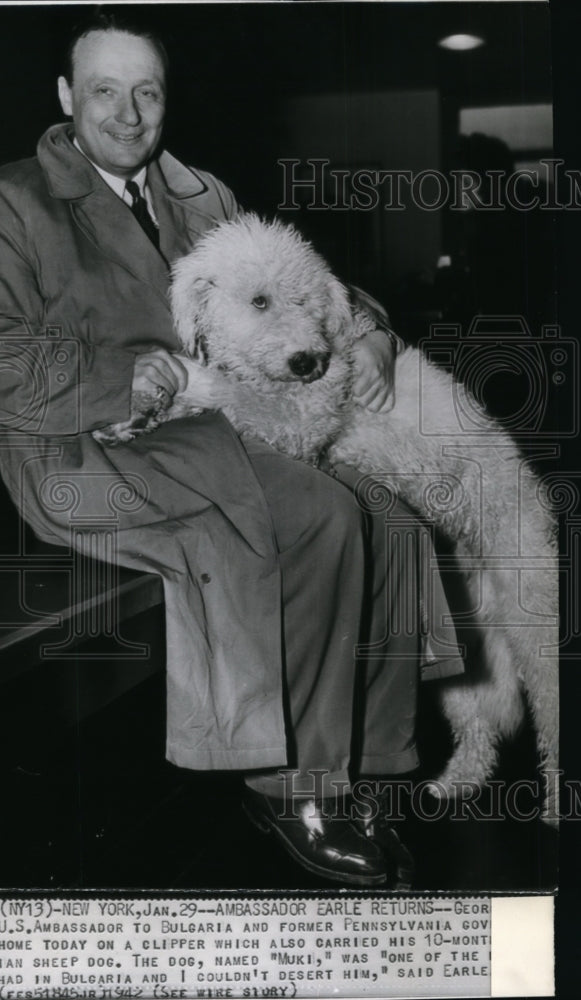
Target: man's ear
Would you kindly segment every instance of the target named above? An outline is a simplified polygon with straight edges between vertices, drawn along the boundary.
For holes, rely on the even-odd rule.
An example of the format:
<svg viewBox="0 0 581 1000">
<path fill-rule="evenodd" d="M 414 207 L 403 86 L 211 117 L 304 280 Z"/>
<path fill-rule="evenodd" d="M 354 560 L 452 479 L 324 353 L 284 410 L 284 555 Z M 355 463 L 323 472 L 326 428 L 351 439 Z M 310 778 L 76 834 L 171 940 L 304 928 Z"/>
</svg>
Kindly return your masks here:
<svg viewBox="0 0 581 1000">
<path fill-rule="evenodd" d="M 61 75 L 58 79 L 58 93 L 60 104 L 65 115 L 72 116 L 72 91 L 65 77 Z"/>
</svg>

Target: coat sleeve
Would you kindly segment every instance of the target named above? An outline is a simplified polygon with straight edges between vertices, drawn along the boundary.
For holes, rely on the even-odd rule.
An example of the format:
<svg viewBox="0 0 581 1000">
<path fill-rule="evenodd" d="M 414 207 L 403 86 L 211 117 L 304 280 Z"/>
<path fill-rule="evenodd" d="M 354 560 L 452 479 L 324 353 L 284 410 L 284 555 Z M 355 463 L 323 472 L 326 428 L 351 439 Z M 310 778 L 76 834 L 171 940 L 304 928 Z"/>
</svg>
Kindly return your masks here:
<svg viewBox="0 0 581 1000">
<path fill-rule="evenodd" d="M 124 420 L 129 417 L 132 378 L 135 355 L 128 351 L 110 347 L 100 349 L 55 327 L 46 325 L 46 305 L 40 289 L 35 261 L 39 252 L 50 253 L 50 247 L 38 249 L 32 246 L 27 233 L 25 211 L 16 209 L 13 198 L 0 188 L 0 424 L 4 429 L 49 436 L 69 435 L 92 430 L 107 423 Z"/>
</svg>

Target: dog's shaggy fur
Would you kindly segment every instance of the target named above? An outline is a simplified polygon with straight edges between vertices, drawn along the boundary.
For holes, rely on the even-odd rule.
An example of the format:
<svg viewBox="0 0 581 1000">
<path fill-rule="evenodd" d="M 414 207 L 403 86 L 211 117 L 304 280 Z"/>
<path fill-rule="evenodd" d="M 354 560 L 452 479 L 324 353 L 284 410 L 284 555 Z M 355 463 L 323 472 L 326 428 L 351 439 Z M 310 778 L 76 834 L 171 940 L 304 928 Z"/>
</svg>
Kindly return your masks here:
<svg viewBox="0 0 581 1000">
<path fill-rule="evenodd" d="M 191 254 L 175 264 L 171 300 L 176 327 L 189 363 L 192 398 L 197 374 L 212 380 L 218 404 L 238 431 L 258 436 L 289 455 L 315 464 L 323 452 L 332 463 L 346 463 L 395 491 L 450 542 L 472 606 L 465 621 L 476 640 L 478 662 L 468 662 L 465 677 L 440 683 L 442 707 L 451 726 L 455 745 L 451 760 L 432 786 L 436 794 L 453 795 L 461 783 L 483 784 L 493 773 L 501 739 L 513 736 L 523 719 L 523 690 L 529 701 L 543 771 L 556 773 L 558 731 L 557 624 L 557 568 L 553 518 L 540 483 L 510 437 L 451 375 L 427 362 L 420 351 L 408 347 L 396 358 L 396 405 L 388 412 L 376 414 L 356 406 L 352 399 L 353 345 L 373 324 L 367 314 L 351 309 L 346 291 L 315 251 L 290 227 L 249 216 L 220 225 L 201 240 Z M 195 411 L 185 390 L 166 414 L 169 419 Z M 555 802 L 551 780 L 543 818 L 554 819 Z M 470 413 L 472 431 L 461 429 L 459 410 Z"/>
</svg>

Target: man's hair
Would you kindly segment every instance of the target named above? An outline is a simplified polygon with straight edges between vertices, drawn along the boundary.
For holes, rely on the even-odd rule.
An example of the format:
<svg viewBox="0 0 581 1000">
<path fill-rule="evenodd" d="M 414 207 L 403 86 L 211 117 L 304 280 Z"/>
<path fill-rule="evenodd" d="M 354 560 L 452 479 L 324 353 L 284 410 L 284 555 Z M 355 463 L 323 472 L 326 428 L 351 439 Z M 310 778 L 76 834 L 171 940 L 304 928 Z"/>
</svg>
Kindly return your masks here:
<svg viewBox="0 0 581 1000">
<path fill-rule="evenodd" d="M 167 51 L 163 42 L 156 32 L 138 20 L 113 11 L 98 10 L 73 27 L 65 52 L 62 73 L 70 87 L 72 85 L 74 72 L 74 54 L 77 43 L 83 38 L 94 32 L 119 32 L 124 33 L 147 40 L 153 46 L 163 65 L 164 73 L 167 79 L 169 67 L 169 61 Z"/>
</svg>

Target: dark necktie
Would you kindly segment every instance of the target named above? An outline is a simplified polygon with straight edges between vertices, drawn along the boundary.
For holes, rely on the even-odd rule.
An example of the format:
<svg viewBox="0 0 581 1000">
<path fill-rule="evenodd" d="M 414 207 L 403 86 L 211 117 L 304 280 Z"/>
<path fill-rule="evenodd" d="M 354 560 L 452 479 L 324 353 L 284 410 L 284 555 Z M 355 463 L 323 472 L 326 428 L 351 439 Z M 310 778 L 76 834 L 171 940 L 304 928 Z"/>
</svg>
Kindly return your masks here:
<svg viewBox="0 0 581 1000">
<path fill-rule="evenodd" d="M 131 179 L 126 182 L 126 188 L 133 200 L 133 202 L 130 208 L 138 222 L 155 247 L 159 250 L 159 232 L 148 210 L 146 200 L 140 193 L 138 184 Z"/>
</svg>

